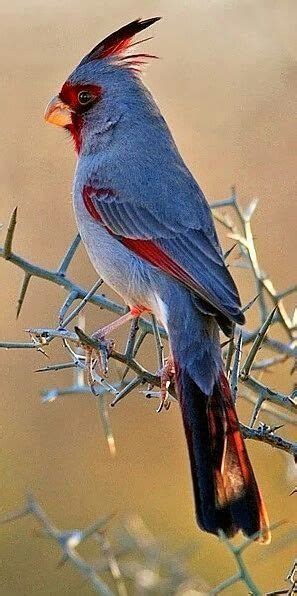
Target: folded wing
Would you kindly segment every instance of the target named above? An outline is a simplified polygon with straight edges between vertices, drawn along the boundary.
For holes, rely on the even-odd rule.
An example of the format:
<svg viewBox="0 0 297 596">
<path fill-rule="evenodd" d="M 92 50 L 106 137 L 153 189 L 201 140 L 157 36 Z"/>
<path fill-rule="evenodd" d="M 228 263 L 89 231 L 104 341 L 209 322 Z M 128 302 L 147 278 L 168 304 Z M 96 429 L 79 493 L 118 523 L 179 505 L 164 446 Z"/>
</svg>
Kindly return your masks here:
<svg viewBox="0 0 297 596">
<path fill-rule="evenodd" d="M 166 218 L 166 213 L 161 218 L 156 205 L 140 204 L 131 200 L 121 198 L 113 191 L 89 188 L 84 193 L 84 199 L 90 213 L 126 246 L 132 251 L 180 282 L 191 290 L 205 304 L 210 306 L 214 311 L 222 314 L 229 319 L 240 324 L 245 323 L 236 286 L 225 264 L 214 232 L 202 229 L 194 218 L 193 226 L 185 225 L 181 217 L 174 221 L 172 217 Z"/>
</svg>

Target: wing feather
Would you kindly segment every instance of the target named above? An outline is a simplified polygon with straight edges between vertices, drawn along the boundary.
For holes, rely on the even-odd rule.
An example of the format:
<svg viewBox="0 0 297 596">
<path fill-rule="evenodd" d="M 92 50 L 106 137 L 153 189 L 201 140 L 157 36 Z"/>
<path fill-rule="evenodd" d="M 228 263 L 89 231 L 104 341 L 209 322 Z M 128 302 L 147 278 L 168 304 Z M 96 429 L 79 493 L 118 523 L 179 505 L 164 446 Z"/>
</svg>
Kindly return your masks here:
<svg viewBox="0 0 297 596">
<path fill-rule="evenodd" d="M 173 226 L 172 218 L 158 218 L 155 205 L 140 205 L 130 200 L 121 198 L 114 192 L 108 196 L 93 188 L 89 196 L 98 215 L 97 219 L 114 235 L 131 250 L 163 271 L 178 280 L 228 318 L 240 324 L 244 323 L 244 316 L 242 312 L 238 292 L 232 277 L 224 262 L 215 231 L 210 228 L 208 233 L 198 225 L 196 218 L 191 226 L 179 217 Z"/>
</svg>

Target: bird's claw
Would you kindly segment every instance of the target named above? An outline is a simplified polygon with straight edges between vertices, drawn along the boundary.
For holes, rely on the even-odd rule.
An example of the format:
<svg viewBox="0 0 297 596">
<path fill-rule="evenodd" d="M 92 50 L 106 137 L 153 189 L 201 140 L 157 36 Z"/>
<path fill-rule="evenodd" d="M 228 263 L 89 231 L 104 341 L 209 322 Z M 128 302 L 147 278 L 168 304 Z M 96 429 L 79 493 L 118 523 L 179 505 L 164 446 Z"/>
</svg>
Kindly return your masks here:
<svg viewBox="0 0 297 596">
<path fill-rule="evenodd" d="M 111 354 L 115 344 L 114 340 L 110 339 L 106 339 L 100 330 L 92 334 L 91 339 L 98 344 L 98 348 L 94 350 L 97 357 L 99 361 L 99 368 L 105 377 L 108 373 L 108 360 Z"/>
<path fill-rule="evenodd" d="M 98 363 L 99 373 L 106 377 L 108 373 L 108 360 L 114 346 L 114 341 L 105 339 L 104 335 L 100 331 L 100 330 L 89 336 L 78 327 L 75 327 L 75 331 L 80 341 L 80 345 L 85 351 L 85 355 L 86 359 L 85 363 L 87 374 L 87 381 L 92 390 L 96 382 L 93 376 L 93 370 Z"/>
<path fill-rule="evenodd" d="M 160 378 L 160 401 L 159 405 L 157 409 L 157 413 L 159 413 L 164 409 L 169 411 L 170 405 L 170 401 L 169 388 L 171 384 L 174 380 L 174 375 L 175 373 L 173 359 L 170 357 L 166 359 L 163 367 L 157 371 L 157 374 Z"/>
</svg>

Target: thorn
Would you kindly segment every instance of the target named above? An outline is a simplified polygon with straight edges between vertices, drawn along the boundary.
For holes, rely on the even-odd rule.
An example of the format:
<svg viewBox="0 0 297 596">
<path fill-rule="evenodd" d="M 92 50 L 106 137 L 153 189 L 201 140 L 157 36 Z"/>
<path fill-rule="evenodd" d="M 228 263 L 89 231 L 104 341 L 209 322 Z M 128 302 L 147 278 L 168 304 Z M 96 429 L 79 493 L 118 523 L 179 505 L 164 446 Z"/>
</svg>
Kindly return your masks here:
<svg viewBox="0 0 297 596">
<path fill-rule="evenodd" d="M 78 362 L 72 361 L 70 362 L 64 363 L 47 366 L 39 368 L 34 371 L 36 373 L 54 371 L 62 370 L 72 368 L 77 368 L 78 364 Z"/>
<path fill-rule="evenodd" d="M 268 425 L 265 423 L 260 422 L 259 425 L 258 430 L 264 435 L 273 435 L 275 432 L 276 431 L 285 426 L 284 424 L 272 426 Z"/>
<path fill-rule="evenodd" d="M 228 342 L 228 346 L 229 345 L 226 357 L 225 367 L 226 369 L 226 373 L 229 379 L 230 371 L 230 370 L 233 354 L 235 349 L 234 338 L 234 328 L 232 336 Z"/>
<path fill-rule="evenodd" d="M 17 213 L 18 207 L 15 207 L 15 208 L 11 216 L 10 222 L 8 228 L 6 237 L 4 245 L 3 256 L 7 261 L 11 257 L 13 237 L 17 221 Z"/>
<path fill-rule="evenodd" d="M 252 365 L 257 353 L 259 350 L 270 325 L 271 325 L 275 313 L 278 307 L 276 306 L 270 313 L 260 329 L 249 352 L 241 371 L 240 375 L 242 380 L 247 379 Z"/>
<path fill-rule="evenodd" d="M 239 243 L 235 242 L 231 247 L 231 248 L 226 251 L 223 256 L 224 260 L 226 260 L 237 245 Z"/>
<path fill-rule="evenodd" d="M 250 423 L 250 427 L 253 428 L 256 421 L 261 408 L 263 404 L 266 399 L 266 393 L 267 393 L 264 389 L 260 394 L 254 408 L 251 419 Z"/>
<path fill-rule="evenodd" d="M 17 304 L 16 319 L 18 319 L 24 300 L 26 293 L 31 277 L 30 273 L 25 273 L 19 297 Z"/>
<path fill-rule="evenodd" d="M 250 300 L 242 309 L 243 314 L 244 313 L 251 308 L 256 301 L 257 301 L 260 296 L 260 293 L 258 293 L 255 297 Z"/>
<path fill-rule="evenodd" d="M 50 359 L 49 355 L 47 354 L 43 348 L 39 347 L 37 348 L 37 352 L 39 352 L 45 356 L 46 358 Z"/>
<path fill-rule="evenodd" d="M 72 290 L 69 294 L 59 310 L 58 320 L 60 328 L 61 327 L 63 327 L 63 323 L 65 316 L 66 313 L 68 309 L 72 304 L 78 297 L 78 293 L 76 290 Z"/>
<path fill-rule="evenodd" d="M 66 327 L 73 319 L 75 317 L 78 315 L 87 303 L 89 299 L 93 296 L 99 287 L 103 284 L 103 279 L 99 278 L 78 305 L 64 320 L 60 322 L 61 327 Z M 73 296 L 72 291 L 68 299 L 64 304 L 62 308 L 69 307 L 71 303 L 71 299 L 73 303 L 73 298 L 70 297 Z M 61 316 L 61 311 L 60 314 Z"/>
<path fill-rule="evenodd" d="M 220 346 L 221 349 L 225 347 L 227 345 L 229 345 L 233 338 L 231 338 L 221 343 Z"/>
<path fill-rule="evenodd" d="M 70 246 L 67 250 L 65 255 L 58 269 L 58 274 L 61 276 L 65 276 L 66 273 L 69 265 L 80 243 L 80 234 L 77 234 Z"/>
<path fill-rule="evenodd" d="M 113 400 L 110 404 L 111 407 L 113 407 L 121 400 L 125 397 L 131 392 L 139 385 L 141 384 L 142 380 L 140 377 L 136 377 L 130 381 L 120 392 L 118 392 Z"/>
<path fill-rule="evenodd" d="M 271 431 L 270 431 L 272 434 L 276 432 L 278 430 L 284 427 L 285 425 L 283 424 L 279 424 L 281 425 L 276 425 L 272 427 L 271 426 Z"/>
<path fill-rule="evenodd" d="M 240 331 L 235 351 L 234 360 L 231 376 L 230 382 L 232 395 L 234 403 L 235 403 L 237 395 L 240 364 L 241 357 L 242 353 L 242 331 Z"/>
</svg>

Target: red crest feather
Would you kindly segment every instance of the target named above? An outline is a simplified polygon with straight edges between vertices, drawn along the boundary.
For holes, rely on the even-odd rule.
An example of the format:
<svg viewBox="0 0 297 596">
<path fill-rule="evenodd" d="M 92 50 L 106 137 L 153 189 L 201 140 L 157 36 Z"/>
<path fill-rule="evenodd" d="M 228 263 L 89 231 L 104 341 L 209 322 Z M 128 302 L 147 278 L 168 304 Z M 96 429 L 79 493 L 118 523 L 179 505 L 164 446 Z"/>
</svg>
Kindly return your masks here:
<svg viewBox="0 0 297 596">
<path fill-rule="evenodd" d="M 153 24 L 162 17 L 155 17 L 145 20 L 137 19 L 122 27 L 115 32 L 111 34 L 93 48 L 83 59 L 80 64 L 81 65 L 93 60 L 99 60 L 111 56 L 118 56 L 128 48 L 132 39 L 135 35 Z"/>
</svg>

